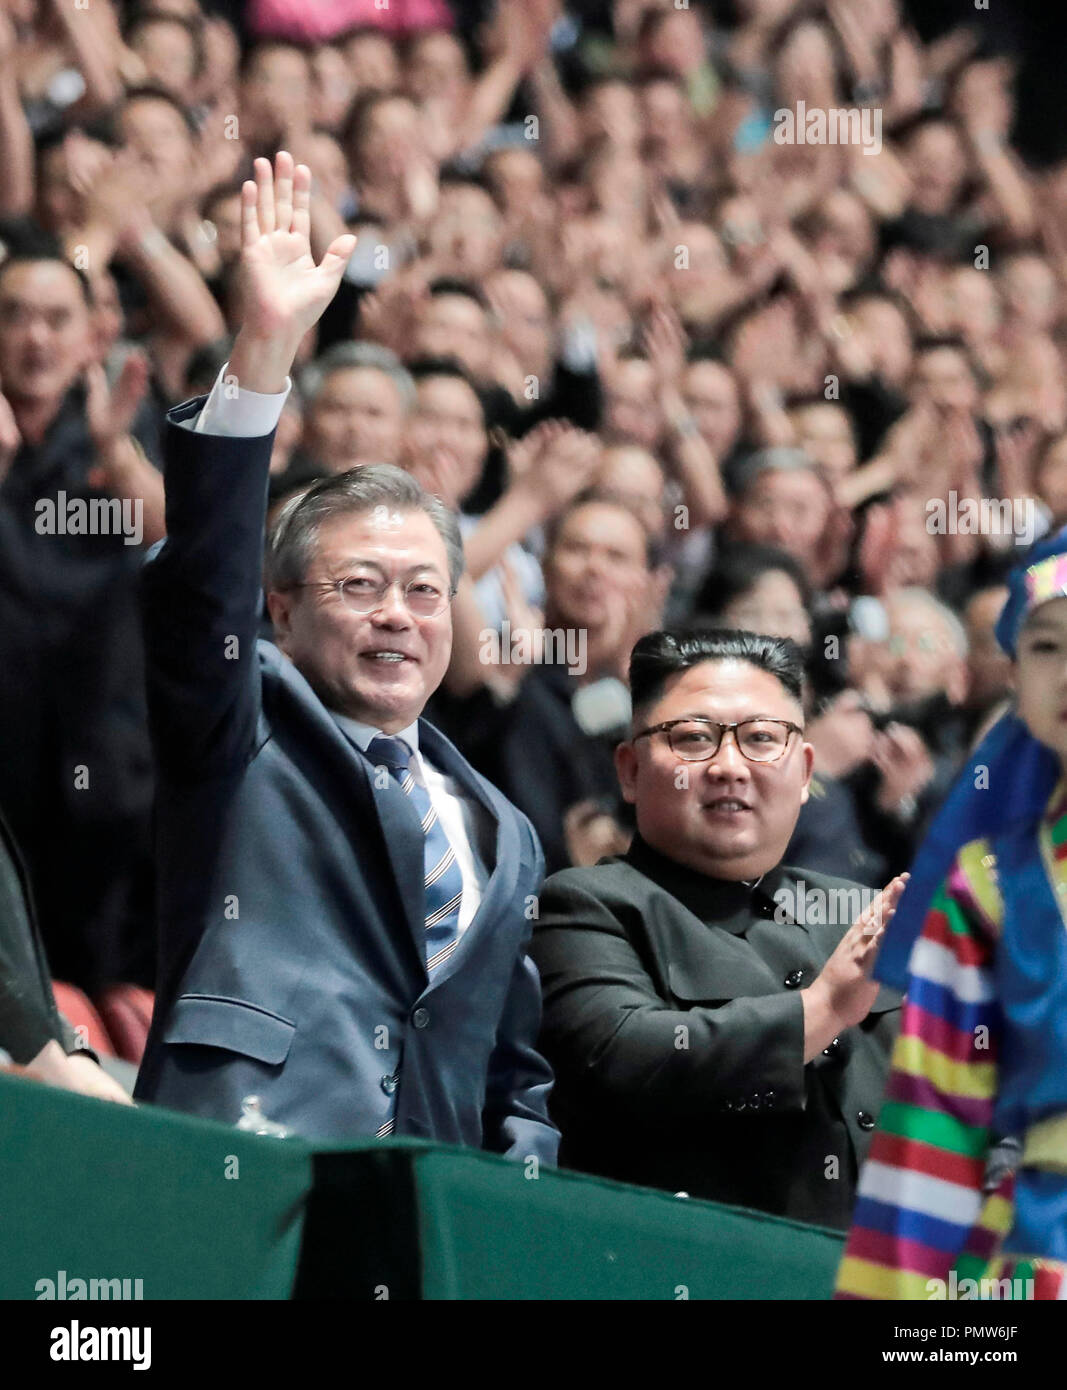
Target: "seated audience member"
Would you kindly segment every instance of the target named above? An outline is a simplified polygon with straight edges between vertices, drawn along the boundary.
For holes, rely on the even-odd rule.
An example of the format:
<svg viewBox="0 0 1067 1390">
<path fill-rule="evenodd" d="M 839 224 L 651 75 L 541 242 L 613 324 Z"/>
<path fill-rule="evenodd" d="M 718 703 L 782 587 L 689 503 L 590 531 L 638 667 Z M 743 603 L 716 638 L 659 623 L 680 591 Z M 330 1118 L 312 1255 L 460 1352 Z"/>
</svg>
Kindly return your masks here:
<svg viewBox="0 0 1067 1390">
<path fill-rule="evenodd" d="M 142 588 L 157 803 L 161 961 L 156 1010 L 137 1084 L 137 1098 L 233 1124 L 254 1094 L 271 1120 L 303 1135 L 336 1138 L 409 1134 L 553 1163 L 559 1138 L 545 1111 L 552 1076 L 535 1050 L 540 991 L 526 952 L 530 926 L 521 909 L 540 882 L 542 859 L 526 821 L 420 715 L 448 667 L 452 638 L 451 602 L 463 572 L 463 551 L 454 514 L 394 465 L 372 465 L 323 479 L 286 506 L 264 544 L 271 443 L 298 346 L 335 294 L 356 238 L 343 235 L 316 265 L 308 239 L 311 171 L 280 151 L 273 167 L 261 158 L 243 192 L 243 315 L 227 368 L 241 385 L 231 398 L 222 373 L 210 395 L 171 412 L 165 446 L 168 510 L 167 540 L 146 566 Z M 264 572 L 277 646 L 258 640 Z M 234 660 L 213 660 L 206 654 L 232 640 Z M 224 909 L 215 889 L 224 883 L 231 894 Z"/>
<path fill-rule="evenodd" d="M 415 388 L 412 378 L 391 351 L 373 343 L 352 342 L 336 344 L 302 372 L 301 385 L 305 416 L 301 454 L 320 471 L 334 474 L 367 463 L 400 463 L 404 432 L 415 403 Z"/>
<path fill-rule="evenodd" d="M 760 450 L 744 461 L 737 471 L 737 492 L 727 527 L 729 538 L 739 543 L 753 543 L 776 546 L 790 553 L 800 564 L 809 585 L 819 590 L 830 587 L 840 575 L 846 560 L 848 514 L 835 504 L 832 491 L 819 466 L 800 450 L 778 447 Z"/>
<path fill-rule="evenodd" d="M 546 591 L 543 627 L 532 634 L 509 628 L 499 654 L 482 646 L 477 658 L 468 662 L 467 695 L 452 712 L 451 733 L 475 766 L 528 815 L 538 833 L 550 872 L 570 863 L 564 825 L 566 811 L 589 798 L 617 799 L 612 749 L 628 724 L 629 704 L 624 682 L 627 656 L 636 637 L 656 625 L 666 579 L 658 569 L 658 551 L 631 503 L 594 489 L 575 498 L 549 526 L 543 565 Z"/>
<path fill-rule="evenodd" d="M 867 845 L 884 853 L 897 872 L 907 868 L 930 816 L 946 794 L 966 750 L 970 724 L 965 706 L 968 684 L 968 646 L 966 630 L 954 613 L 925 589 L 916 587 L 896 589 L 883 601 L 889 628 L 884 643 L 876 644 L 862 688 L 876 714 L 877 728 L 869 759 L 849 781 L 855 793 L 860 830 Z"/>
<path fill-rule="evenodd" d="M 56 1009 L 50 973 L 34 915 L 26 874 L 6 821 L 0 815 L 0 1062 L 6 1057 L 28 1075 L 53 1085 L 100 1098 L 131 1104 L 130 1096 L 100 1066 L 94 1054 L 82 1046 L 72 1026 Z"/>
<path fill-rule="evenodd" d="M 598 865 L 554 874 L 543 886 L 532 950 L 542 978 L 544 1009 L 541 1045 L 557 1071 L 554 1111 L 563 1132 L 562 1165 L 842 1229 L 848 1224 L 858 1175 L 881 1100 L 901 997 L 869 979 L 880 934 L 904 886 L 898 878 L 864 907 L 862 890 L 844 880 L 786 867 L 781 861 L 809 787 L 814 752 L 804 740 L 800 659 L 792 643 L 740 632 L 653 632 L 637 643 L 630 661 L 633 730 L 615 754 L 623 794 L 636 810 L 637 832 L 627 854 Z"/>
</svg>

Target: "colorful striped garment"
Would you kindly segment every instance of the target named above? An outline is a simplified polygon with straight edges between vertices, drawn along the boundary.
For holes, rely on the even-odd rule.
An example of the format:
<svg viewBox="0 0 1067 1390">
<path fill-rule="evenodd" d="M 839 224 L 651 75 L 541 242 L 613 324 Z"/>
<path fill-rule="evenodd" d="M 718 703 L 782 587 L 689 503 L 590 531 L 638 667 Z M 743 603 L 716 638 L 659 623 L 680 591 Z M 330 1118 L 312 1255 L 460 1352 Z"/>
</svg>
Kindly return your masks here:
<svg viewBox="0 0 1067 1390">
<path fill-rule="evenodd" d="M 1056 1261 L 999 1254 L 1000 1243 L 1012 1227 L 1014 1177 L 1008 1176 L 992 1194 L 982 1194 L 986 1159 L 990 1147 L 1002 1022 L 993 983 L 993 959 L 1004 916 L 990 842 L 978 839 L 962 847 L 934 897 L 911 956 L 909 984 L 884 1103 L 868 1158 L 860 1177 L 852 1226 L 838 1277 L 837 1298 L 906 1299 L 978 1297 L 981 1279 L 1016 1280 L 992 1297 L 1067 1297 L 1067 1266 Z M 1067 805 L 1061 785 L 1054 794 L 1040 831 L 1050 851 L 1045 859 L 1058 883 L 1067 886 Z"/>
</svg>

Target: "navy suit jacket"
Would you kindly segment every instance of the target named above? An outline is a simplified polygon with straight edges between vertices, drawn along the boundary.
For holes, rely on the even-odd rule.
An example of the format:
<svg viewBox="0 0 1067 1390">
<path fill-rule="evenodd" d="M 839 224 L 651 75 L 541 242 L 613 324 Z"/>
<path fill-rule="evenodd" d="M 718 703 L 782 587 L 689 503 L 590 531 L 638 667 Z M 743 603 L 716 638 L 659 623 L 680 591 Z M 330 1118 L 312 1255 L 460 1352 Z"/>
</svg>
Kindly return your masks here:
<svg viewBox="0 0 1067 1390">
<path fill-rule="evenodd" d="M 301 673 L 272 643 L 256 640 L 261 611 L 261 569 L 271 437 L 233 439 L 194 433 L 200 399 L 171 411 L 166 438 L 167 540 L 145 566 L 143 588 L 151 730 L 158 775 L 156 822 L 160 963 L 156 1011 L 136 1090 L 137 1097 L 234 1124 L 245 1096 L 257 1095 L 268 1118 L 310 1137 L 372 1136 L 387 1117 L 392 1087 L 397 1097 L 395 1132 L 554 1162 L 559 1138 L 545 1108 L 553 1073 L 536 1048 L 541 1009 L 538 973 L 526 952 L 544 863 L 533 828 L 429 723 L 419 721 L 420 751 L 484 807 L 495 833 L 482 849 L 490 876 L 477 914 L 430 984 L 425 970 L 423 838 L 403 792 L 392 780 L 378 789 L 370 761 L 350 743 Z"/>
</svg>

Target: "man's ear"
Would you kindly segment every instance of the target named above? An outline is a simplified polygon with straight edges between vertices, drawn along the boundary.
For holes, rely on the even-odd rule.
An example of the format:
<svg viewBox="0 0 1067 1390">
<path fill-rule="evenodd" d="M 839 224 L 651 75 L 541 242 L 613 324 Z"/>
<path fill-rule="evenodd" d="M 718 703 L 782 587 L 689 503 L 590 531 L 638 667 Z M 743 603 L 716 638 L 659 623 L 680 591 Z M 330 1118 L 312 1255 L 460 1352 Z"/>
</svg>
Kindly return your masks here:
<svg viewBox="0 0 1067 1390">
<path fill-rule="evenodd" d="M 804 762 L 804 778 L 801 790 L 801 805 L 805 804 L 809 798 L 811 778 L 812 778 L 815 756 L 815 751 L 812 744 L 805 742 L 801 746 L 801 751 Z"/>
<path fill-rule="evenodd" d="M 276 645 L 284 651 L 291 631 L 291 616 L 294 603 L 294 594 L 280 591 L 268 591 L 267 596 L 268 611 L 273 625 Z"/>
<path fill-rule="evenodd" d="M 627 741 L 617 745 L 614 754 L 615 766 L 623 798 L 629 804 L 635 804 L 638 761 L 636 750 L 631 742 Z"/>
</svg>

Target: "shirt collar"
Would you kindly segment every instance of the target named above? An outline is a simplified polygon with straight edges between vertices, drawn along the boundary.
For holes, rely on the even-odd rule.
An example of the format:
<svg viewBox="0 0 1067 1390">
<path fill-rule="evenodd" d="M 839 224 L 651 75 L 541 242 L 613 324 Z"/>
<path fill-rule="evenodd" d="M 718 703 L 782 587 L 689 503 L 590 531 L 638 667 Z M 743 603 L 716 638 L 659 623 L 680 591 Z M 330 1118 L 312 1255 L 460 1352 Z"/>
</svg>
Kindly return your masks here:
<svg viewBox="0 0 1067 1390">
<path fill-rule="evenodd" d="M 354 720 L 330 709 L 330 715 L 341 729 L 362 752 L 366 753 L 372 740 L 379 737 L 395 737 L 404 741 L 415 754 L 419 754 L 419 737 L 417 720 L 394 735 L 386 735 L 379 729 Z"/>
<path fill-rule="evenodd" d="M 669 858 L 648 845 L 639 834 L 635 834 L 629 850 L 624 858 L 635 868 L 667 891 L 703 922 L 722 927 L 734 934 L 741 934 L 752 925 L 752 918 L 768 916 L 767 904 L 775 905 L 774 893 L 784 875 L 780 865 L 768 870 L 757 883 L 717 879 Z"/>
</svg>

